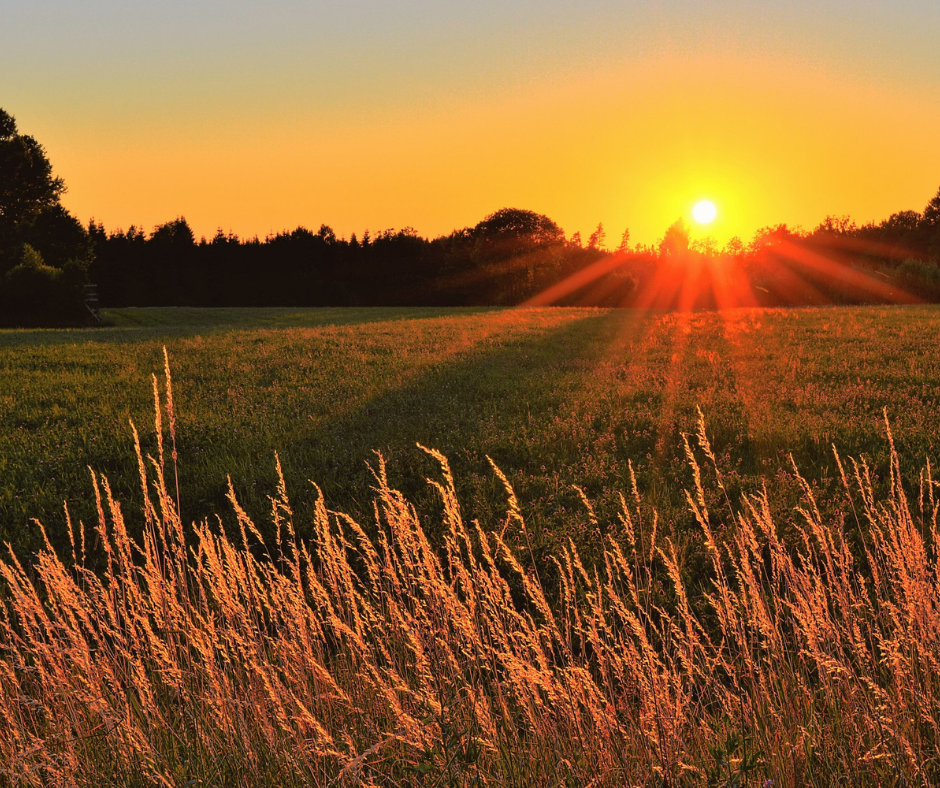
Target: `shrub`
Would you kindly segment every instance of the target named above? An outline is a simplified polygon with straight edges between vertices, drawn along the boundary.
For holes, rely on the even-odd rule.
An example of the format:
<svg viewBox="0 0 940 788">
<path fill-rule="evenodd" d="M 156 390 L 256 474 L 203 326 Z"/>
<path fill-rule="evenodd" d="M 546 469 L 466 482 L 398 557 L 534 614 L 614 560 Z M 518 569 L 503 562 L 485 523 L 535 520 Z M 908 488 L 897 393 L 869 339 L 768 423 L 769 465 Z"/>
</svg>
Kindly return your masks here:
<svg viewBox="0 0 940 788">
<path fill-rule="evenodd" d="M 20 326 L 55 326 L 79 324 L 84 321 L 83 286 L 87 280 L 85 264 L 77 261 L 68 261 L 61 269 L 45 265 L 41 256 L 31 245 L 24 244 L 21 251 L 20 262 L 6 273 L 0 282 L 0 324 Z"/>
<path fill-rule="evenodd" d="M 940 298 L 940 265 L 934 261 L 927 261 L 914 258 L 909 258 L 900 264 L 892 273 L 892 277 L 900 286 L 914 295 L 929 301 L 934 301 Z"/>
</svg>

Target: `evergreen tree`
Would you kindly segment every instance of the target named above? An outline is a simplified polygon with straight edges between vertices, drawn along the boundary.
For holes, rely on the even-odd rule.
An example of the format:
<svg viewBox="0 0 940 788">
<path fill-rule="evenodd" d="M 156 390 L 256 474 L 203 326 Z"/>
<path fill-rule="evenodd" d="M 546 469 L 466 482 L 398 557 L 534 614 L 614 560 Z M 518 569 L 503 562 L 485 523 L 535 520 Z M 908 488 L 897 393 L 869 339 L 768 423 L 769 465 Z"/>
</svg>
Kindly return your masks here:
<svg viewBox="0 0 940 788">
<path fill-rule="evenodd" d="M 630 249 L 630 231 L 628 227 L 623 232 L 620 243 L 617 249 L 618 252 L 628 252 Z"/>
<path fill-rule="evenodd" d="M 603 251 L 606 238 L 606 233 L 603 226 L 603 223 L 599 223 L 594 232 L 589 236 L 588 249 L 595 251 Z"/>
</svg>

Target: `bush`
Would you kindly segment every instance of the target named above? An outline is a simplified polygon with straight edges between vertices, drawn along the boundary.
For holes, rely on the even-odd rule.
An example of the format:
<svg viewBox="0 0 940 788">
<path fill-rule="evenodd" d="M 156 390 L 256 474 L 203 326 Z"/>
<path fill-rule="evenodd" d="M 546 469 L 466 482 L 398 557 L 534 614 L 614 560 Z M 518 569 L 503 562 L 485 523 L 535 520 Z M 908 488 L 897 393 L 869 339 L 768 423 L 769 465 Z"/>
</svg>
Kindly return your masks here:
<svg viewBox="0 0 940 788">
<path fill-rule="evenodd" d="M 891 278 L 901 287 L 912 294 L 927 301 L 936 301 L 940 296 L 940 266 L 934 261 L 929 261 L 913 258 L 909 258 L 900 264 L 892 273 Z"/>
<path fill-rule="evenodd" d="M 87 280 L 85 265 L 77 261 L 69 261 L 60 269 L 45 264 L 40 254 L 31 245 L 23 245 L 19 263 L 7 272 L 0 282 L 0 324 L 19 326 L 63 326 L 84 322 L 83 286 Z"/>
</svg>

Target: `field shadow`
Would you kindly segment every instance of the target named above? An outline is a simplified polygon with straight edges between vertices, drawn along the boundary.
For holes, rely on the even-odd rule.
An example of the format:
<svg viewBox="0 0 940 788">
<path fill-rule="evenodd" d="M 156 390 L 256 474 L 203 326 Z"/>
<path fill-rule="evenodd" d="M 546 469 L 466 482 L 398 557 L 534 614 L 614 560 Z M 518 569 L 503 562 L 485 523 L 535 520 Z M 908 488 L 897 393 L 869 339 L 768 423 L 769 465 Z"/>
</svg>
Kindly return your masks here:
<svg viewBox="0 0 940 788">
<path fill-rule="evenodd" d="M 147 307 L 105 310 L 105 317 L 113 320 L 114 324 L 94 327 L 44 329 L 40 328 L 0 329 L 0 348 L 9 347 L 63 345 L 91 343 L 100 344 L 126 344 L 149 340 L 186 338 L 204 334 L 262 330 L 360 325 L 434 319 L 467 315 L 479 315 L 507 309 L 503 307 L 405 307 L 229 308 Z"/>
<path fill-rule="evenodd" d="M 595 366 L 615 337 L 625 330 L 624 313 L 600 312 L 577 317 L 562 325 L 463 355 L 431 368 L 397 388 L 388 390 L 336 419 L 299 435 L 279 452 L 289 485 L 304 508 L 312 503 L 307 478 L 321 486 L 329 507 L 351 514 L 362 521 L 371 521 L 374 479 L 366 464 L 375 462 L 377 450 L 388 462 L 390 481 L 425 513 L 437 512 L 437 503 L 425 480 L 440 476 L 436 463 L 417 447 L 417 443 L 441 451 L 451 463 L 466 517 L 494 525 L 505 515 L 506 495 L 485 457 L 490 456 L 519 488 L 520 498 L 525 499 L 529 481 L 565 485 L 565 460 L 584 447 L 556 441 L 551 423 L 564 420 L 572 390 Z M 557 518 L 537 504 L 531 514 L 538 525 Z"/>
</svg>

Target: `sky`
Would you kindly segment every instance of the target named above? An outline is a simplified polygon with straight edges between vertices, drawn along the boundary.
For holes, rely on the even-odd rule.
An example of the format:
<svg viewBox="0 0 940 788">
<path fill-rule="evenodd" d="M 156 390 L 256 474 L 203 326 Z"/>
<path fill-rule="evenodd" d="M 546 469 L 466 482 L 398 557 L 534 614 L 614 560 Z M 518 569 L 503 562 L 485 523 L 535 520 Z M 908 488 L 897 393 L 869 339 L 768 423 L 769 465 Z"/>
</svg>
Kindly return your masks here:
<svg viewBox="0 0 940 788">
<path fill-rule="evenodd" d="M 587 235 L 602 221 L 614 247 L 627 227 L 634 242 L 653 243 L 702 198 L 715 201 L 720 218 L 705 230 L 721 242 L 781 222 L 810 229 L 830 214 L 877 222 L 898 210 L 922 209 L 940 186 L 940 2 L 936 0 L 656 0 L 429 1 L 315 0 L 119 0 L 0 0 L 0 105 L 16 117 L 20 130 L 39 139 L 69 190 L 62 201 L 83 223 L 93 217 L 110 229 L 152 226 L 185 215 L 199 237 L 221 230 L 248 237 L 326 223 L 341 235 L 409 226 L 430 237 L 473 224 L 501 207 L 525 208 L 549 215 L 567 232 Z"/>
</svg>

